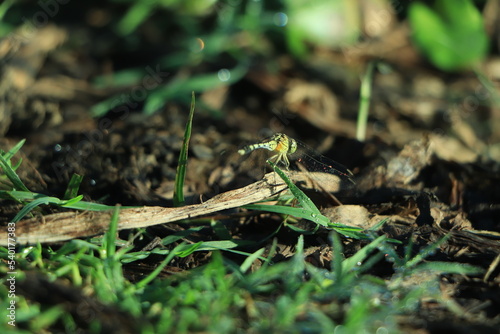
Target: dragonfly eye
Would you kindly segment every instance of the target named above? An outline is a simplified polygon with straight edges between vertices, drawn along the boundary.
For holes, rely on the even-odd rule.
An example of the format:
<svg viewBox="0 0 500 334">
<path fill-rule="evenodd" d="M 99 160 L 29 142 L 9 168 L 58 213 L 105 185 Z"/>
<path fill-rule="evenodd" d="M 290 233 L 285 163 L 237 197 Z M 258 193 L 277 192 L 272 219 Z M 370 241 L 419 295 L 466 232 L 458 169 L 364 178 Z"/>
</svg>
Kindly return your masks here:
<svg viewBox="0 0 500 334">
<path fill-rule="evenodd" d="M 289 143 L 289 148 L 288 152 L 289 154 L 293 154 L 297 149 L 298 148 L 297 143 L 298 142 L 294 139 L 293 138 L 289 138 L 290 142 Z"/>
</svg>

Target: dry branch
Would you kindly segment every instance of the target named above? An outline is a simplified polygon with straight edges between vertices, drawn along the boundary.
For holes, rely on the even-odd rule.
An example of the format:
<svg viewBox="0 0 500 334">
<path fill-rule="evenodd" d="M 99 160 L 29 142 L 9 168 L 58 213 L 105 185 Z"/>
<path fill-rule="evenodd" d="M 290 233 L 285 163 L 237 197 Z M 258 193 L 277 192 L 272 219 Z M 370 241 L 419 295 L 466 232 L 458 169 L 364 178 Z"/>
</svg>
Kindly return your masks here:
<svg viewBox="0 0 500 334">
<path fill-rule="evenodd" d="M 266 199 L 279 193 L 288 187 L 273 173 L 269 173 L 261 180 L 245 187 L 220 194 L 201 204 L 172 208 L 153 206 L 120 210 L 118 228 L 119 230 L 144 227 L 198 217 L 220 211 L 238 207 Z M 112 214 L 112 210 L 108 211 L 64 212 L 23 220 L 16 224 L 16 235 L 18 244 L 29 244 L 57 242 L 78 238 L 83 238 L 105 233 L 108 228 Z M 0 245 L 5 246 L 8 239 L 6 228 L 0 232 Z"/>
</svg>

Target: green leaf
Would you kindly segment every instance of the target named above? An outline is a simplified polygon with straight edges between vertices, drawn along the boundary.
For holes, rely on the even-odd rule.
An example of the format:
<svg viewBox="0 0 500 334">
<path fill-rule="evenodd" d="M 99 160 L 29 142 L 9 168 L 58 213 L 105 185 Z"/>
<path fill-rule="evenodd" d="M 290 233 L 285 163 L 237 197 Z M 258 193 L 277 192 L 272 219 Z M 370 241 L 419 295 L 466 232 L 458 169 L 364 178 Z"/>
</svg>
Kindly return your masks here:
<svg viewBox="0 0 500 334">
<path fill-rule="evenodd" d="M 184 243 L 180 243 L 182 244 L 177 245 L 157 267 L 146 277 L 137 283 L 136 286 L 139 289 L 143 288 L 148 284 L 154 280 L 162 271 L 171 260 L 176 256 L 178 252 L 182 251 L 187 246 L 189 246 Z"/>
<path fill-rule="evenodd" d="M 78 191 L 81 183 L 83 179 L 83 176 L 77 174 L 73 174 L 64 194 L 63 199 L 67 199 L 74 198 L 78 195 Z"/>
<path fill-rule="evenodd" d="M 119 23 L 117 28 L 119 33 L 122 35 L 127 35 L 131 33 L 138 28 L 138 26 L 144 22 L 151 14 L 154 8 L 154 3 L 151 1 L 145 1 L 139 2 L 139 1 L 129 8 L 129 10 L 123 17 Z"/>
<path fill-rule="evenodd" d="M 80 202 L 83 197 L 83 195 L 76 196 L 76 197 L 61 201 L 60 204 L 61 206 L 66 207 L 70 207 Z"/>
<path fill-rule="evenodd" d="M 197 250 L 199 251 L 216 250 L 227 250 L 238 247 L 242 247 L 256 244 L 252 241 L 240 240 L 236 240 L 234 239 L 233 240 L 213 241 L 206 241 L 201 244 Z"/>
<path fill-rule="evenodd" d="M 115 254 L 116 248 L 115 243 L 117 235 L 120 209 L 120 206 L 116 206 L 113 212 L 109 226 L 109 228 L 104 237 L 102 249 L 105 250 L 105 256 L 108 258 L 113 258 Z"/>
<path fill-rule="evenodd" d="M 144 107 L 144 112 L 147 114 L 151 114 L 161 108 L 169 100 L 182 98 L 187 92 L 201 92 L 221 86 L 230 84 L 239 81 L 247 72 L 247 67 L 244 65 L 240 65 L 236 67 L 228 70 L 228 79 L 222 82 L 217 73 L 201 74 L 201 75 L 186 77 L 179 77 L 174 79 L 166 85 L 158 88 L 151 92 L 146 101 Z"/>
<path fill-rule="evenodd" d="M 470 0 L 437 0 L 433 9 L 419 2 L 412 3 L 409 10 L 409 19 L 415 43 L 434 65 L 442 70 L 449 71 L 472 68 L 487 55 L 489 42 L 484 28 L 484 24 L 480 13 Z"/>
<path fill-rule="evenodd" d="M 15 2 L 14 0 L 6 0 L 2 2 L 4 3 L 0 3 L 0 22 L 2 22 L 3 21 L 5 16 L 9 9 Z M 1 34 L 0 36 L 1 38 Z"/>
<path fill-rule="evenodd" d="M 53 201 L 49 204 L 55 204 L 63 206 L 67 208 L 89 211 L 105 211 L 114 209 L 114 206 L 110 206 L 102 204 L 83 201 L 81 201 L 84 195 L 80 195 L 68 200 L 63 200 L 57 199 L 57 201 Z M 27 201 L 32 201 L 36 199 L 42 199 L 42 201 L 49 196 L 43 194 L 30 192 L 31 191 L 0 191 L 0 198 L 11 200 L 15 200 L 20 202 Z M 136 208 L 139 206 L 124 206 L 121 208 Z"/>
<path fill-rule="evenodd" d="M 346 236 L 358 239 L 365 239 L 367 236 L 361 232 L 361 229 L 340 224 L 333 223 L 326 217 L 322 214 L 309 197 L 292 182 L 282 170 L 277 167 L 274 163 L 269 160 L 267 161 L 274 170 L 284 181 L 294 196 L 299 202 L 302 208 L 298 208 L 278 206 L 263 206 L 253 205 L 252 207 L 244 206 L 248 208 L 257 208 L 272 212 L 287 214 L 297 217 L 307 219 L 319 225 L 336 230 L 338 232 Z"/>
<path fill-rule="evenodd" d="M 421 250 L 421 251 L 405 264 L 406 269 L 407 268 L 411 268 L 424 261 L 426 257 L 432 254 L 443 244 L 449 239 L 450 235 L 448 234 L 443 237 L 437 241 L 427 246 Z"/>
<path fill-rule="evenodd" d="M 373 250 L 374 251 L 381 244 L 385 242 L 387 238 L 384 234 L 367 245 L 357 252 L 352 256 L 346 259 L 342 263 L 342 271 L 345 272 L 354 270 L 359 264 L 366 260 Z"/>
<path fill-rule="evenodd" d="M 300 218 L 306 219 L 311 221 L 319 225 L 326 227 L 330 223 L 329 219 L 321 214 L 316 214 L 302 208 L 291 207 L 287 206 L 271 205 L 265 205 L 253 204 L 249 205 L 243 206 L 243 208 L 277 213 L 289 215 Z"/>
<path fill-rule="evenodd" d="M 176 256 L 183 257 L 185 257 L 192 254 L 193 253 L 198 250 L 198 249 L 202 244 L 204 242 L 200 241 L 199 242 L 192 244 L 184 244 L 184 247 L 181 249 L 177 251 Z"/>
<path fill-rule="evenodd" d="M 484 269 L 474 266 L 466 264 L 459 263 L 443 262 L 438 261 L 429 262 L 420 264 L 414 271 L 430 271 L 437 272 L 441 274 L 447 274 L 470 275 L 478 275 L 484 272 Z"/>
<path fill-rule="evenodd" d="M 245 272 L 249 270 L 255 260 L 259 259 L 266 249 L 264 248 L 262 248 L 260 249 L 248 256 L 240 266 L 240 268 L 241 272 Z"/>
<path fill-rule="evenodd" d="M 273 169 L 283 180 L 285 182 L 292 193 L 299 202 L 304 209 L 310 212 L 311 215 L 315 214 L 316 215 L 321 215 L 321 213 L 308 196 L 303 192 L 288 178 L 284 172 L 280 169 L 272 162 L 269 160 L 267 161 Z"/>
<path fill-rule="evenodd" d="M 50 197 L 46 196 L 48 197 L 43 197 L 35 200 L 29 203 L 21 209 L 17 215 L 13 218 L 12 222 L 14 222 L 14 223 L 19 221 L 35 208 L 43 204 L 47 205 L 48 204 L 60 204 L 60 199 L 54 197 Z"/>
<path fill-rule="evenodd" d="M 206 227 L 204 226 L 196 226 L 198 227 L 193 227 L 188 229 L 179 231 L 173 234 L 169 235 L 162 239 L 162 240 L 161 244 L 165 246 L 187 237 L 193 233 L 198 232 L 204 228 Z"/>
<path fill-rule="evenodd" d="M 187 165 L 189 143 L 191 135 L 192 125 L 192 121 L 194 116 L 195 104 L 195 95 L 192 91 L 192 96 L 190 112 L 188 118 L 186 125 L 183 143 L 179 156 L 177 170 L 175 180 L 175 186 L 173 200 L 175 206 L 179 206 L 183 205 L 185 201 L 183 191 Z"/>
<path fill-rule="evenodd" d="M 15 171 L 17 167 L 13 168 L 10 160 L 15 153 L 21 148 L 25 141 L 26 140 L 22 140 L 14 146 L 9 152 L 0 154 L 0 167 L 3 171 L 9 180 L 12 184 L 15 190 L 29 191 L 27 187 L 23 183 Z"/>
<path fill-rule="evenodd" d="M 287 17 L 287 23 L 284 28 L 286 33 L 286 40 L 290 51 L 294 56 L 305 58 L 311 45 L 325 48 L 331 48 L 352 43 L 356 41 L 360 33 L 360 27 L 358 10 L 360 10 L 358 2 L 354 1 L 296 0 L 283 0 Z"/>
</svg>

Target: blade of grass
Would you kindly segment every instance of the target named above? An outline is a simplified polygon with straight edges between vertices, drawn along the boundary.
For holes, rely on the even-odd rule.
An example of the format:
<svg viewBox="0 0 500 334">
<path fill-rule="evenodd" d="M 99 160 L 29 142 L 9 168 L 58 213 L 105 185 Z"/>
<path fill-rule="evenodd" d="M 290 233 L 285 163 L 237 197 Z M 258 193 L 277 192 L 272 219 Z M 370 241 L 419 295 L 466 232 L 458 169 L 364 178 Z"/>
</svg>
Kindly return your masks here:
<svg viewBox="0 0 500 334">
<path fill-rule="evenodd" d="M 117 29 L 119 33 L 123 36 L 130 34 L 137 29 L 140 24 L 147 20 L 154 8 L 154 3 L 149 1 L 145 2 L 135 2 L 129 9 L 122 18 L 118 24 Z"/>
<path fill-rule="evenodd" d="M 4 17 L 7 12 L 12 5 L 13 5 L 15 1 L 13 0 L 7 0 L 0 4 L 0 21 L 1 23 L 4 19 Z"/>
<path fill-rule="evenodd" d="M 186 245 L 185 243 L 181 243 L 172 250 L 170 252 L 167 256 L 161 263 L 161 264 L 156 267 L 149 275 L 140 281 L 136 284 L 136 288 L 139 289 L 143 288 L 156 278 L 180 250 L 184 249 Z"/>
<path fill-rule="evenodd" d="M 330 235 L 331 240 L 332 244 L 333 255 L 332 264 L 332 269 L 335 281 L 339 282 L 341 280 L 343 268 L 342 263 L 345 259 L 343 253 L 343 245 L 338 234 L 334 230 Z"/>
<path fill-rule="evenodd" d="M 83 197 L 83 195 L 78 195 L 77 197 L 71 198 L 67 200 L 62 200 L 60 204 L 63 207 L 73 206 L 74 205 L 81 201 L 81 200 Z"/>
<path fill-rule="evenodd" d="M 441 274 L 455 274 L 467 276 L 472 275 L 478 275 L 484 272 L 482 268 L 470 265 L 461 263 L 455 263 L 436 261 L 432 261 L 434 262 L 429 262 L 423 263 L 413 270 L 413 272 L 420 271 L 430 271 L 437 272 Z"/>
<path fill-rule="evenodd" d="M 295 197 L 299 202 L 303 208 L 308 211 L 311 215 L 315 214 L 316 215 L 321 215 L 321 213 L 311 200 L 290 180 L 282 170 L 277 167 L 274 163 L 269 160 L 267 161 L 273 169 L 287 185 L 290 190 Z"/>
<path fill-rule="evenodd" d="M 55 197 L 51 197 L 47 196 L 40 198 L 37 199 L 29 203 L 22 208 L 17 215 L 13 218 L 12 222 L 14 222 L 14 223 L 19 221 L 35 208 L 41 205 L 56 204 L 54 205 L 64 206 L 65 204 L 80 200 L 83 196 L 81 195 L 74 199 L 72 199 L 68 201 L 63 201 Z"/>
<path fill-rule="evenodd" d="M 369 228 L 370 231 L 376 231 L 380 229 L 384 224 L 385 226 L 385 223 L 389 221 L 389 217 L 385 218 L 381 220 L 376 224 Z"/>
<path fill-rule="evenodd" d="M 405 268 L 410 268 L 415 266 L 419 263 L 423 261 L 426 257 L 432 254 L 444 243 L 449 239 L 450 235 L 446 235 L 442 238 L 434 243 L 427 246 L 414 257 L 412 259 L 405 263 Z"/>
<path fill-rule="evenodd" d="M 183 192 L 183 188 L 185 179 L 187 163 L 189 142 L 191 135 L 192 125 L 192 121 L 194 116 L 195 104 L 195 95 L 193 91 L 192 94 L 191 106 L 189 115 L 185 130 L 184 139 L 182 147 L 180 152 L 177 169 L 175 181 L 175 187 L 173 199 L 175 206 L 182 206 L 185 202 L 185 200 Z"/>
<path fill-rule="evenodd" d="M 161 243 L 164 247 L 172 243 L 187 237 L 193 233 L 198 232 L 202 229 L 207 228 L 204 226 L 197 226 L 199 227 L 194 227 L 184 230 L 179 231 L 173 234 L 169 235 L 162 239 Z"/>
<path fill-rule="evenodd" d="M 339 233 L 348 232 L 360 232 L 364 230 L 362 228 L 345 225 L 343 224 L 333 223 L 325 216 L 321 214 L 317 215 L 311 215 L 308 211 L 301 208 L 291 207 L 287 206 L 273 205 L 266 205 L 252 204 L 243 206 L 243 208 L 254 210 L 264 211 L 269 212 L 279 213 L 292 216 L 309 220 L 319 225 L 337 230 Z M 367 237 L 362 233 L 363 238 Z"/>
<path fill-rule="evenodd" d="M 197 251 L 203 242 L 204 241 L 199 241 L 199 242 L 192 244 L 184 244 L 184 248 L 179 250 L 176 255 L 182 258 L 190 255 L 196 251 Z"/>
<path fill-rule="evenodd" d="M 268 160 L 268 162 L 274 170 L 287 185 L 294 196 L 299 202 L 302 208 L 297 208 L 281 206 L 251 205 L 245 206 L 245 208 L 262 210 L 286 214 L 306 219 L 325 227 L 334 229 L 338 232 L 346 236 L 358 239 L 362 239 L 366 238 L 361 229 L 340 224 L 333 223 L 326 217 L 322 214 L 309 197 L 292 182 L 281 169 L 280 169 L 272 162 Z"/>
<path fill-rule="evenodd" d="M 252 246 L 256 244 L 254 241 L 239 240 L 233 239 L 233 240 L 211 241 L 206 241 L 202 242 L 197 250 L 199 251 L 218 250 L 229 250 L 233 248 L 239 247 Z"/>
<path fill-rule="evenodd" d="M 217 239 L 224 240 L 228 240 L 232 239 L 232 236 L 226 225 L 220 221 L 212 219 L 210 224 L 213 231 Z"/>
<path fill-rule="evenodd" d="M 251 267 L 254 261 L 260 258 L 263 253 L 264 253 L 265 249 L 266 248 L 262 248 L 260 249 L 248 256 L 240 266 L 240 268 L 239 268 L 241 272 L 247 272 Z"/>
<path fill-rule="evenodd" d="M 84 196 L 80 195 L 72 199 L 66 200 L 62 200 L 58 199 L 58 201 L 53 200 L 50 204 L 53 204 L 63 206 L 66 208 L 89 211 L 105 211 L 114 209 L 114 206 L 110 206 L 102 204 L 83 201 L 79 201 Z M 48 196 L 43 194 L 30 192 L 31 191 L 0 191 L 0 198 L 4 199 L 13 200 L 21 202 L 26 201 L 30 201 L 47 198 Z M 124 206 L 121 208 L 137 208 L 137 206 Z M 54 199 L 56 197 L 51 197 Z"/>
<path fill-rule="evenodd" d="M 211 73 L 198 75 L 187 77 L 179 77 L 175 78 L 166 85 L 159 87 L 151 92 L 145 102 L 144 111 L 147 114 L 151 114 L 164 106 L 168 101 L 172 99 L 184 101 L 185 100 L 184 96 L 189 92 L 201 92 L 221 86 L 225 86 L 238 81 L 247 73 L 247 65 L 243 63 L 229 70 L 229 79 L 223 82 L 219 77 L 218 73 Z"/>
<path fill-rule="evenodd" d="M 0 154 L 0 167 L 4 172 L 5 174 L 12 184 L 15 190 L 29 191 L 29 190 L 23 183 L 15 171 L 12 167 L 10 162 L 11 154 L 12 150 L 8 152 L 10 153 L 4 154 L 6 155 Z M 22 141 L 16 145 L 16 147 L 20 145 L 21 147 L 23 142 L 25 141 Z"/>
<path fill-rule="evenodd" d="M 77 174 L 73 174 L 64 194 L 63 199 L 68 199 L 76 197 L 78 195 L 78 191 L 81 183 L 83 179 L 83 176 Z"/>
<path fill-rule="evenodd" d="M 3 154 L 5 159 L 8 160 L 9 160 L 21 149 L 24 144 L 26 140 L 27 139 L 22 139 L 13 147 L 7 152 Z"/>
<path fill-rule="evenodd" d="M 388 242 L 383 243 L 379 244 L 378 248 L 381 253 L 385 255 L 386 261 L 392 262 L 394 263 L 394 267 L 399 268 L 403 266 L 406 260 L 401 259 L 399 255 L 394 246 Z"/>
<path fill-rule="evenodd" d="M 75 209 L 79 210 L 90 211 L 106 211 L 111 210 L 115 207 L 102 204 L 90 202 L 82 201 L 81 201 L 77 203 L 73 203 L 64 205 L 65 208 Z M 122 209 L 129 208 L 136 208 L 139 206 L 122 206 Z"/>
<path fill-rule="evenodd" d="M 373 77 L 373 73 L 375 65 L 375 61 L 370 61 L 367 68 L 362 80 L 360 92 L 360 104 L 358 112 L 357 126 L 356 133 L 356 139 L 359 141 L 365 141 L 366 137 L 366 132 L 370 102 L 371 94 L 371 85 Z"/>
<path fill-rule="evenodd" d="M 345 272 L 351 271 L 358 266 L 358 263 L 362 263 L 365 259 L 367 259 L 371 252 L 376 249 L 381 244 L 385 242 L 387 238 L 384 234 L 367 245 L 357 252 L 352 256 L 346 259 L 342 263 L 342 271 Z"/>
<path fill-rule="evenodd" d="M 103 242 L 102 248 L 106 253 L 105 254 L 107 258 L 113 258 L 115 254 L 116 248 L 115 243 L 118 225 L 119 218 L 120 206 L 116 205 L 114 210 L 111 219 L 108 230 L 105 235 Z"/>
<path fill-rule="evenodd" d="M 329 219 L 321 214 L 312 214 L 308 211 L 302 208 L 291 207 L 287 206 L 271 205 L 266 205 L 252 204 L 243 206 L 243 208 L 262 211 L 278 213 L 292 216 L 309 220 L 319 225 L 326 227 L 330 223 Z"/>
</svg>

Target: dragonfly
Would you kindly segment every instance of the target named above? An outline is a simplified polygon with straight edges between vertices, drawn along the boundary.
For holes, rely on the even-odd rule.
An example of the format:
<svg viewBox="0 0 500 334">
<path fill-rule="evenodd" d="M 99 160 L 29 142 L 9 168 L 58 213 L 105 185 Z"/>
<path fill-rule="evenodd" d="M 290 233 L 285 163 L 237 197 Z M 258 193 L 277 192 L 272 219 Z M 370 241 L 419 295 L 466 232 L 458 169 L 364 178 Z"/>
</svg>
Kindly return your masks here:
<svg viewBox="0 0 500 334">
<path fill-rule="evenodd" d="M 326 157 L 316 152 L 303 143 L 288 136 L 282 133 L 277 133 L 272 136 L 265 139 L 261 142 L 245 146 L 237 151 L 241 155 L 248 154 L 257 149 L 265 149 L 275 153 L 270 159 L 276 164 L 280 164 L 288 170 L 290 166 L 290 159 L 304 166 L 309 172 L 320 172 L 333 174 L 354 184 L 353 175 L 351 171 L 345 166 Z"/>
</svg>

